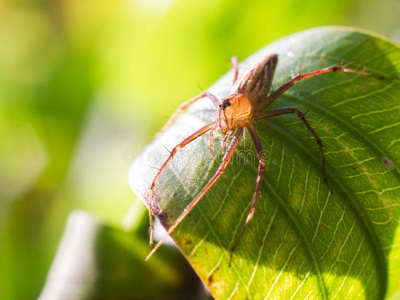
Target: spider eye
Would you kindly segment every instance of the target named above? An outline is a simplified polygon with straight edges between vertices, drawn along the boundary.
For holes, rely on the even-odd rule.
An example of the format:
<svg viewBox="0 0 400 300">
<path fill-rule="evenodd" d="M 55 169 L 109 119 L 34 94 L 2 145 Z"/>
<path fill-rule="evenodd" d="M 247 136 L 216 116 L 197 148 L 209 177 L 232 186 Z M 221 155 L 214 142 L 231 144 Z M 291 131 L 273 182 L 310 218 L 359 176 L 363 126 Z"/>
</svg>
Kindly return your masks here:
<svg viewBox="0 0 400 300">
<path fill-rule="evenodd" d="M 221 104 L 218 106 L 224 109 L 229 106 L 231 106 L 231 102 L 230 104 L 229 99 L 224 99 L 226 100 L 223 100 L 222 104 Z"/>
</svg>

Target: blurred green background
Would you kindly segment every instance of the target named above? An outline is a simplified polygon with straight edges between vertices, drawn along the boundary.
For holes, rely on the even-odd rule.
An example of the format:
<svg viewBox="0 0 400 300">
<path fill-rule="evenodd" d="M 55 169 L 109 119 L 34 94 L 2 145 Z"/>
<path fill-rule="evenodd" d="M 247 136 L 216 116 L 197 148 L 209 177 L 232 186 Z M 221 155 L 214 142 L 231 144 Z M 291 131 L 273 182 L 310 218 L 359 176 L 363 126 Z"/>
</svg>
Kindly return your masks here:
<svg viewBox="0 0 400 300">
<path fill-rule="evenodd" d="M 45 1 L 1 0 L 0 5 L 0 299 L 36 299 L 40 293 L 63 231 L 68 214 L 76 208 L 91 212 L 109 224 L 120 226 L 122 220 L 135 198 L 127 183 L 128 168 L 134 158 L 166 121 L 179 104 L 204 90 L 229 69 L 230 56 L 237 55 L 241 60 L 265 45 L 283 36 L 315 26 L 330 25 L 353 26 L 371 30 L 400 43 L 400 0 L 361 0 L 309 1 L 287 0 L 276 1 L 180 0 L 55 0 Z"/>
</svg>

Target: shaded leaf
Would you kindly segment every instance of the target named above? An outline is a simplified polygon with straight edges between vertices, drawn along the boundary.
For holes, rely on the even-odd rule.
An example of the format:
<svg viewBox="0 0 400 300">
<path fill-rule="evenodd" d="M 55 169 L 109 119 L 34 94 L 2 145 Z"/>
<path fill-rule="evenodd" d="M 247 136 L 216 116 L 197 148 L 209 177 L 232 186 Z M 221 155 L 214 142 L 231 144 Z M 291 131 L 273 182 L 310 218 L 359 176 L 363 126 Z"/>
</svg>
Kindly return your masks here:
<svg viewBox="0 0 400 300">
<path fill-rule="evenodd" d="M 187 299 L 189 293 L 191 298 L 199 299 L 202 294 L 202 288 L 196 277 L 187 265 L 169 249 L 165 249 L 160 257 L 149 263 L 144 262 L 143 257 L 147 251 L 147 240 L 135 234 L 129 234 L 119 229 L 104 224 L 89 214 L 82 212 L 75 212 L 70 215 L 66 229 L 40 298 L 41 300 L 94 299 Z"/>
</svg>

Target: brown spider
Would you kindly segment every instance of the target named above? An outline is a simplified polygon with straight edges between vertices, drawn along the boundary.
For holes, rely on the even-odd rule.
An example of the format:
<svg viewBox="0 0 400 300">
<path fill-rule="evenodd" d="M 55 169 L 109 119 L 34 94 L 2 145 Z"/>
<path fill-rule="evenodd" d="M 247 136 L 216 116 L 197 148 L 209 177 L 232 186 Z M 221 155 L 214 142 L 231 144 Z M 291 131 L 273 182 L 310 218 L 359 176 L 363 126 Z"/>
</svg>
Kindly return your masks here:
<svg viewBox="0 0 400 300">
<path fill-rule="evenodd" d="M 222 147 L 224 155 L 222 162 L 214 175 L 194 199 L 190 202 L 168 230 L 166 235 L 159 241 L 146 258 L 147 261 L 152 255 L 190 212 L 205 194 L 220 177 L 224 172 L 231 158 L 243 135 L 244 129 L 247 130 L 253 142 L 259 162 L 256 186 L 251 207 L 241 231 L 231 250 L 231 260 L 234 251 L 248 224 L 254 215 L 259 197 L 262 176 L 265 168 L 265 162 L 260 141 L 257 132 L 251 124 L 255 121 L 280 115 L 293 113 L 298 116 L 312 134 L 318 144 L 321 157 L 324 181 L 332 194 L 332 190 L 327 180 L 325 160 L 322 141 L 306 119 L 304 114 L 296 108 L 288 107 L 266 111 L 264 110 L 281 95 L 298 81 L 325 73 L 338 71 L 347 72 L 384 79 L 386 78 L 361 71 L 346 68 L 348 64 L 321 69 L 321 59 L 318 70 L 302 74 L 300 69 L 299 73 L 268 96 L 278 59 L 278 54 L 270 54 L 262 59 L 246 72 L 238 80 L 238 65 L 236 56 L 232 58 L 234 77 L 233 85 L 229 96 L 220 100 L 212 94 L 206 91 L 194 98 L 182 104 L 165 125 L 160 133 L 164 132 L 186 108 L 200 99 L 207 97 L 212 101 L 218 111 L 216 120 L 195 132 L 173 148 L 169 156 L 157 173 L 151 185 L 148 200 L 148 206 L 151 232 L 150 237 L 150 246 L 153 242 L 153 234 L 154 230 L 152 217 L 153 195 L 157 179 L 179 150 L 197 138 L 210 131 L 210 153 L 212 157 L 212 141 L 214 131 L 219 128 L 225 136 Z M 233 134 L 233 138 L 225 153 L 225 146 L 228 140 Z"/>
</svg>

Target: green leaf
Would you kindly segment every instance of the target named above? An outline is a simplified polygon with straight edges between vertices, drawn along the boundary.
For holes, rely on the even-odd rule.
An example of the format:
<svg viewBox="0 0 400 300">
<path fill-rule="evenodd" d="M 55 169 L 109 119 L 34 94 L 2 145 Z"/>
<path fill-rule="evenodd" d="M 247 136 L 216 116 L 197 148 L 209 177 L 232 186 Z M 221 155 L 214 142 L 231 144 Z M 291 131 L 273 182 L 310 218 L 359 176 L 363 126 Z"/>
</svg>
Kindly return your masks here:
<svg viewBox="0 0 400 300">
<path fill-rule="evenodd" d="M 232 263 L 229 268 L 230 249 L 238 236 L 249 211 L 254 190 L 258 163 L 251 140 L 246 133 L 223 176 L 207 193 L 191 213 L 171 235 L 194 269 L 216 299 L 306 299 L 357 299 L 361 298 L 381 299 L 397 292 L 400 278 L 400 235 L 398 228 L 400 209 L 400 84 L 398 79 L 382 80 L 355 74 L 336 72 L 315 77 L 297 83 L 267 109 L 295 107 L 307 113 L 307 118 L 323 141 L 327 164 L 328 180 L 333 190 L 332 196 L 323 181 L 318 145 L 301 121 L 293 114 L 254 122 L 267 158 L 259 202 L 254 216 L 235 250 Z M 390 77 L 400 74 L 400 50 L 397 45 L 381 37 L 346 28 L 324 27 L 305 31 L 280 40 L 264 48 L 240 64 L 241 72 L 269 53 L 279 53 L 279 62 L 273 84 L 274 90 L 298 72 L 300 62 L 302 72 L 318 70 L 321 54 L 323 67 L 353 62 L 349 68 L 364 69 L 373 74 Z M 181 149 L 157 182 L 155 190 L 162 213 L 159 218 L 164 226 L 170 226 L 218 168 L 222 158 L 220 143 L 224 137 L 218 130 L 213 146 L 214 158 L 210 159 L 208 134 Z M 205 99 L 194 105 L 160 138 L 152 142 L 141 154 L 131 168 L 130 175 L 131 186 L 144 202 L 152 180 L 172 148 L 190 134 L 217 117 L 210 100 Z M 208 90 L 220 98 L 228 95 L 232 80 L 230 72 Z"/>
<path fill-rule="evenodd" d="M 190 292 L 192 296 L 200 291 L 199 283 L 185 261 L 176 256 L 171 249 L 163 249 L 161 256 L 147 264 L 143 259 L 147 251 L 148 240 L 141 237 L 136 233 L 129 234 L 120 229 L 105 224 L 89 214 L 81 211 L 74 211 L 69 217 L 67 226 L 56 256 L 53 262 L 41 295 L 40 299 L 171 299 L 188 299 L 187 293 Z"/>
</svg>

